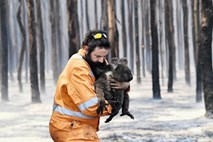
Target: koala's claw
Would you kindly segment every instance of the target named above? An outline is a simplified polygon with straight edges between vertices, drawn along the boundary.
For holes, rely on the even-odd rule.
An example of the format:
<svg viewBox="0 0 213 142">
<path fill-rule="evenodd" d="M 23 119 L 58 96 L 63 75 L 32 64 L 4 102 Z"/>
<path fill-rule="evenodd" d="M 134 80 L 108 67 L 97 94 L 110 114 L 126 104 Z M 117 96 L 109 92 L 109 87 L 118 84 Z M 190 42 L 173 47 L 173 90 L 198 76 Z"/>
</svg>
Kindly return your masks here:
<svg viewBox="0 0 213 142">
<path fill-rule="evenodd" d="M 123 112 L 120 116 L 128 115 L 131 119 L 134 119 L 134 117 L 128 110 L 127 112 Z"/>
<path fill-rule="evenodd" d="M 98 116 L 99 115 L 101 114 L 102 116 L 103 112 L 103 107 L 101 106 L 99 106 L 96 112 L 97 112 Z"/>
<path fill-rule="evenodd" d="M 106 105 L 104 101 L 100 101 L 100 103 L 98 109 L 96 111 L 99 116 L 101 114 L 102 116 L 104 108 L 106 108 Z"/>
</svg>

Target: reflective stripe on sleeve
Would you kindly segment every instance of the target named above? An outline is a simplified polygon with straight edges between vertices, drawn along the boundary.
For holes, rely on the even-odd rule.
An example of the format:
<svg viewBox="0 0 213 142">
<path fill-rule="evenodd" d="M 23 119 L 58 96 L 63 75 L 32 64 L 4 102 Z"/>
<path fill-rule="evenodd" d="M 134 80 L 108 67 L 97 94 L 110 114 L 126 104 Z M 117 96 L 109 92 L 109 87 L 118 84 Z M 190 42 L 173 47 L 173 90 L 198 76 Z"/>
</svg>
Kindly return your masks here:
<svg viewBox="0 0 213 142">
<path fill-rule="evenodd" d="M 96 117 L 92 116 L 89 116 L 84 114 L 80 112 L 72 111 L 62 107 L 58 105 L 57 104 L 54 108 L 54 111 L 59 112 L 64 115 L 72 116 L 80 118 L 88 119 L 92 119 Z"/>
<path fill-rule="evenodd" d="M 87 109 L 92 106 L 96 105 L 98 102 L 98 98 L 96 97 L 93 98 L 87 101 L 79 106 L 78 107 L 81 111 L 85 111 L 83 110 Z"/>
</svg>

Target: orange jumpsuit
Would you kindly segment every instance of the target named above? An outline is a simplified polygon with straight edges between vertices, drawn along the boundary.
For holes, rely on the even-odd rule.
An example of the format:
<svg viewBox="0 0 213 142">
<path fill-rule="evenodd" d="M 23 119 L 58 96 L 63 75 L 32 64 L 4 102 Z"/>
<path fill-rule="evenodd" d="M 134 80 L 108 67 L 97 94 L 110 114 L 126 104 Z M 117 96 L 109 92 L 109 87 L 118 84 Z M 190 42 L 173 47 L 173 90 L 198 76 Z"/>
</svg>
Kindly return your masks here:
<svg viewBox="0 0 213 142">
<path fill-rule="evenodd" d="M 59 77 L 56 88 L 54 99 L 53 111 L 50 120 L 49 126 L 50 134 L 52 138 L 55 142 L 86 142 L 84 141 L 91 142 L 100 142 L 96 132 L 98 131 L 99 122 L 100 116 L 97 115 L 96 111 L 98 107 L 99 103 L 98 104 L 98 99 L 94 90 L 94 86 L 95 78 L 90 68 L 89 64 L 81 57 L 85 55 L 85 50 L 80 49 L 78 53 L 74 54 L 69 60 L 65 68 Z M 108 105 L 106 111 L 105 109 L 102 115 L 109 115 L 112 109 L 110 105 Z"/>
</svg>

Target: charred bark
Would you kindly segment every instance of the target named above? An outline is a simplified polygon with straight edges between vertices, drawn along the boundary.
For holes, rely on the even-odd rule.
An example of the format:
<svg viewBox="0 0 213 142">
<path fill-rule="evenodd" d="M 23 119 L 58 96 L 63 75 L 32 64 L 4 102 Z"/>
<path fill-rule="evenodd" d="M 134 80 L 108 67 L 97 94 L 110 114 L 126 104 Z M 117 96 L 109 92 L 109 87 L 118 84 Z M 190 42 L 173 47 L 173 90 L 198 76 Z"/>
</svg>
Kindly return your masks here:
<svg viewBox="0 0 213 142">
<path fill-rule="evenodd" d="M 30 75 L 31 91 L 31 95 L 32 103 L 39 103 L 41 102 L 40 97 L 40 95 L 38 83 L 38 76 L 37 59 L 37 52 L 36 35 L 35 13 L 35 9 L 34 2 L 33 0 L 28 0 L 27 5 L 28 3 L 28 22 L 29 28 L 30 52 Z"/>
<path fill-rule="evenodd" d="M 155 0 L 151 0 L 150 2 L 151 16 L 151 29 L 152 45 L 152 79 L 153 87 L 152 85 L 153 93 L 153 98 L 156 99 L 161 99 L 160 89 L 159 78 L 159 65 L 158 54 L 159 56 L 158 51 L 158 39 L 157 26 L 157 22 L 155 12 L 156 6 L 156 2 Z"/>
</svg>

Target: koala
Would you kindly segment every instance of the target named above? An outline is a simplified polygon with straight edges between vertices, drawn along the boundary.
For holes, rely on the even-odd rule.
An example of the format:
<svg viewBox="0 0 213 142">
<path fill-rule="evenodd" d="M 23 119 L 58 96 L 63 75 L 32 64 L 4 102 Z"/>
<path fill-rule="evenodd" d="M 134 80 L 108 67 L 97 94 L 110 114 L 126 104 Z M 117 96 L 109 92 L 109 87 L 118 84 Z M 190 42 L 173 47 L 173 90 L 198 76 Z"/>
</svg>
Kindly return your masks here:
<svg viewBox="0 0 213 142">
<path fill-rule="evenodd" d="M 127 65 L 127 61 L 126 59 L 122 59 L 118 60 L 119 59 L 113 59 L 112 61 L 113 63 L 109 65 L 107 65 L 104 73 L 96 80 L 95 85 L 95 90 L 99 99 L 99 106 L 97 110 L 98 115 L 99 114 L 103 112 L 103 110 L 107 104 L 105 104 L 105 100 L 109 101 L 108 102 L 112 107 L 112 112 L 108 119 L 107 117 L 106 123 L 112 120 L 113 117 L 118 114 L 120 109 L 122 108 L 122 112 L 121 116 L 126 115 L 130 116 L 133 120 L 134 119 L 133 115 L 128 111 L 129 103 L 129 95 L 123 90 L 112 88 L 110 86 L 109 78 L 111 78 L 117 81 L 122 82 L 128 82 L 132 80 L 133 78 L 131 71 Z"/>
</svg>

